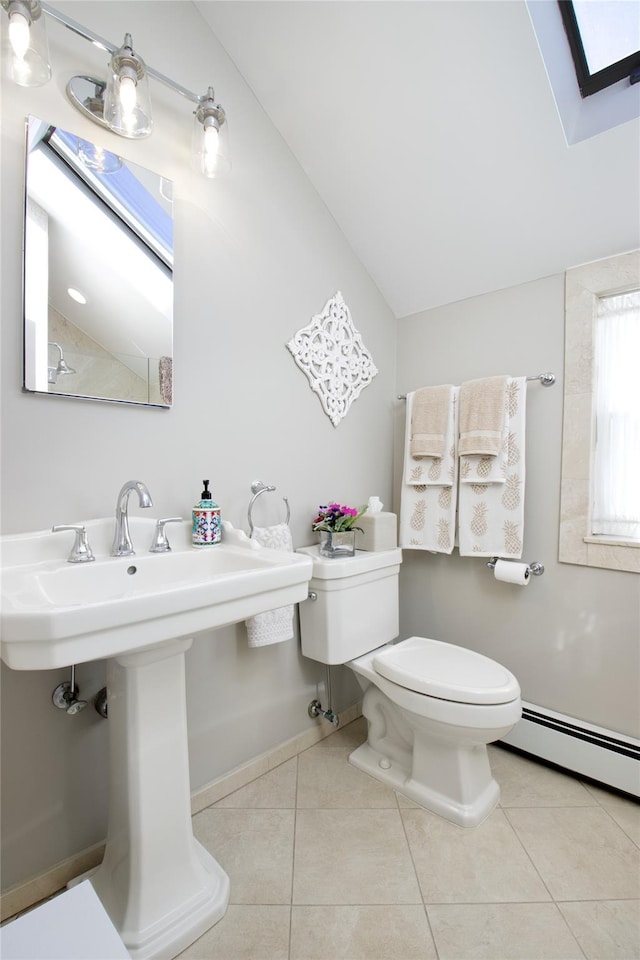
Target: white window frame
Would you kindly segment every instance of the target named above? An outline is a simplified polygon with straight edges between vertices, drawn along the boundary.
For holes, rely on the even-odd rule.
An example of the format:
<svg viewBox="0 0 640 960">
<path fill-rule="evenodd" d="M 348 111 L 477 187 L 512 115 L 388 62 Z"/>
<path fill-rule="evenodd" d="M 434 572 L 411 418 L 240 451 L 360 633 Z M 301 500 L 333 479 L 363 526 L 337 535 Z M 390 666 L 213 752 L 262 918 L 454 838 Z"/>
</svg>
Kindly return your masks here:
<svg viewBox="0 0 640 960">
<path fill-rule="evenodd" d="M 591 515 L 592 492 L 591 472 L 593 460 L 595 375 L 594 370 L 594 323 L 600 297 L 635 289 L 640 286 L 640 250 L 574 268 L 565 273 L 565 367 L 563 439 L 561 485 L 559 560 L 563 562 L 640 573 L 640 543 L 592 536 Z"/>
</svg>

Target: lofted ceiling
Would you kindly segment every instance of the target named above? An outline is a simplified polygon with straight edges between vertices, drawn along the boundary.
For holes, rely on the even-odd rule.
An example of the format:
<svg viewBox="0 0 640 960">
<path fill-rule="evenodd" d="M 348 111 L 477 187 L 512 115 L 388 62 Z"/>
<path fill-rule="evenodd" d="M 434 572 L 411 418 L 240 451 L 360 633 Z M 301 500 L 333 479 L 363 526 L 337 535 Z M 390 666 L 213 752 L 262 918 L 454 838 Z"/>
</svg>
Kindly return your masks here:
<svg viewBox="0 0 640 960">
<path fill-rule="evenodd" d="M 638 122 L 634 120 L 573 146 L 567 145 L 525 0 L 196 0 L 195 5 L 245 78 L 397 317 L 555 273 L 638 245 Z"/>
</svg>

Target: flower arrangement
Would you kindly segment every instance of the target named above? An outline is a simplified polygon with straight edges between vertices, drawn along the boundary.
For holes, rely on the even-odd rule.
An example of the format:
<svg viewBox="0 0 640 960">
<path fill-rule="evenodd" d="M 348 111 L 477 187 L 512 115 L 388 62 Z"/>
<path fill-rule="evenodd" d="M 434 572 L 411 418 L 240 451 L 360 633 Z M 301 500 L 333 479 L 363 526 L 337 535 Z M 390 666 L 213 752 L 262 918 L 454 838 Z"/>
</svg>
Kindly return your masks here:
<svg viewBox="0 0 640 960">
<path fill-rule="evenodd" d="M 358 530 L 362 532 L 362 528 L 355 526 L 356 522 L 366 511 L 368 505 L 364 505 L 358 509 L 335 503 L 331 503 L 327 506 L 320 506 L 317 516 L 312 524 L 312 531 L 321 531 L 344 532 L 352 530 Z"/>
</svg>

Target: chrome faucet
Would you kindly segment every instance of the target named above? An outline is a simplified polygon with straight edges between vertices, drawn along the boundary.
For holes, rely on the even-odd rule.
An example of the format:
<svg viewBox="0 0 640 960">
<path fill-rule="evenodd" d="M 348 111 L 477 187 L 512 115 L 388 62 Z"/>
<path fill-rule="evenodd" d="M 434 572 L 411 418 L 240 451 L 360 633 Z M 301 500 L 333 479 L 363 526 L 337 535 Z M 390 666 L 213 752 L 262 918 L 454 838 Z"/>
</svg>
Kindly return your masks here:
<svg viewBox="0 0 640 960">
<path fill-rule="evenodd" d="M 127 556 L 135 553 L 131 539 L 128 521 L 128 501 L 130 493 L 135 490 L 137 493 L 140 507 L 145 508 L 151 507 L 153 503 L 148 489 L 144 483 L 140 481 L 130 480 L 125 483 L 119 492 L 116 505 L 116 525 L 114 541 L 111 555 L 118 556 Z"/>
</svg>

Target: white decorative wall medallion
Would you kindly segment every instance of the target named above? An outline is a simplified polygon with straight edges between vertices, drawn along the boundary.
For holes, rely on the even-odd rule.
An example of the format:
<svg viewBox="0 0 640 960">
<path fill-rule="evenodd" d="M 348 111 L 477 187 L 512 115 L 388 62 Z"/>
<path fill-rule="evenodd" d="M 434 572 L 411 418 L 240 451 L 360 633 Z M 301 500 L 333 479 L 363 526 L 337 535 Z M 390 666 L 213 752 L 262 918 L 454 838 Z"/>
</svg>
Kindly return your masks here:
<svg viewBox="0 0 640 960">
<path fill-rule="evenodd" d="M 298 331 L 287 345 L 297 364 L 308 378 L 311 388 L 318 396 L 325 412 L 335 427 L 346 414 L 351 404 L 371 381 L 378 371 L 369 352 L 364 345 L 360 333 L 354 328 L 350 312 L 339 290 L 326 304 L 321 314 L 314 316 L 310 324 Z"/>
</svg>

